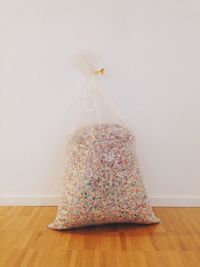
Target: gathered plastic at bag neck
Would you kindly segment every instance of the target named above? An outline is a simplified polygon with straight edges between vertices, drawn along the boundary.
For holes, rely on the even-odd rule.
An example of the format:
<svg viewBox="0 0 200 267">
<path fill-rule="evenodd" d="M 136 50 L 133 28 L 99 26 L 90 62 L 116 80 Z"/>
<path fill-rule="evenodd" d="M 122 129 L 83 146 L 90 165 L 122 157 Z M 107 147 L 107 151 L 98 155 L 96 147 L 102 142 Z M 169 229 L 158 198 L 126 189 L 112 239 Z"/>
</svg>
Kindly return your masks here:
<svg viewBox="0 0 200 267">
<path fill-rule="evenodd" d="M 85 78 L 85 84 L 83 88 L 81 96 L 77 99 L 76 106 L 75 114 L 73 114 L 73 121 L 70 126 L 72 134 L 77 129 L 82 127 L 105 123 L 111 123 L 123 125 L 127 125 L 123 117 L 119 108 L 115 103 L 115 102 L 107 89 L 104 77 L 106 74 L 106 69 L 97 67 L 93 53 L 90 49 L 86 49 L 80 54 L 76 63 L 77 68 L 84 74 Z"/>
</svg>

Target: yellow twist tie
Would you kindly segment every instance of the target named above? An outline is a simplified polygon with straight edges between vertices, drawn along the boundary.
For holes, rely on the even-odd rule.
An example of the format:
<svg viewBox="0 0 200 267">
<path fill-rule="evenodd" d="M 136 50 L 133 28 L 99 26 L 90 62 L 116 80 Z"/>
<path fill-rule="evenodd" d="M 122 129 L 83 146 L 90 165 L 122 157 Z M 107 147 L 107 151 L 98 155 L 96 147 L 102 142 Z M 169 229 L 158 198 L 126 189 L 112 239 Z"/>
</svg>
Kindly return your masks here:
<svg viewBox="0 0 200 267">
<path fill-rule="evenodd" d="M 99 70 L 95 70 L 95 74 L 99 74 L 103 75 L 105 71 L 105 69 L 103 68 Z"/>
</svg>

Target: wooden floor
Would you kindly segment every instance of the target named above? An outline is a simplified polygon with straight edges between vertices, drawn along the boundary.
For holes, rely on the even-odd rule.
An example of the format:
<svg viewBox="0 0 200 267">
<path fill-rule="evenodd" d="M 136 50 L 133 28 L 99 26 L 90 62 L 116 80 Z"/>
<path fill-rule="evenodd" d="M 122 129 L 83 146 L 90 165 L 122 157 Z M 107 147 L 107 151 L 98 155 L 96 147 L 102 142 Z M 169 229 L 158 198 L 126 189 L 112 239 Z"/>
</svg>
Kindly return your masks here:
<svg viewBox="0 0 200 267">
<path fill-rule="evenodd" d="M 46 226 L 52 221 L 56 212 L 56 207 L 0 207 L 0 267 L 13 267 L 17 266 L 24 267 L 76 267 L 143 267 L 200 267 L 200 208 L 154 208 L 155 212 L 162 219 L 162 224 L 147 226 L 142 226 L 130 224 L 120 225 L 112 225 L 83 228 L 78 230 L 58 231 L 49 230 Z"/>
</svg>

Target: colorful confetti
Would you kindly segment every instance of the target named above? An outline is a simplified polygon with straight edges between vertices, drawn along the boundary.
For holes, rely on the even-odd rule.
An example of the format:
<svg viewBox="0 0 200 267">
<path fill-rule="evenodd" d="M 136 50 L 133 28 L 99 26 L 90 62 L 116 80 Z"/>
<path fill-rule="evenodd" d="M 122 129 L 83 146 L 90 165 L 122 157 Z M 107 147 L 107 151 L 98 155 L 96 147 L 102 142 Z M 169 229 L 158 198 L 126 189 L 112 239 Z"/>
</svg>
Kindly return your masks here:
<svg viewBox="0 0 200 267">
<path fill-rule="evenodd" d="M 79 129 L 72 137 L 67 146 L 66 170 L 63 180 L 63 189 L 59 203 L 56 217 L 52 223 L 48 225 L 49 228 L 58 230 L 76 228 L 91 225 L 95 225 L 111 223 L 133 223 L 146 224 L 157 223 L 160 221 L 155 215 L 151 207 L 146 193 L 138 166 L 135 150 L 135 138 L 128 129 L 123 126 L 116 124 L 98 124 Z"/>
</svg>

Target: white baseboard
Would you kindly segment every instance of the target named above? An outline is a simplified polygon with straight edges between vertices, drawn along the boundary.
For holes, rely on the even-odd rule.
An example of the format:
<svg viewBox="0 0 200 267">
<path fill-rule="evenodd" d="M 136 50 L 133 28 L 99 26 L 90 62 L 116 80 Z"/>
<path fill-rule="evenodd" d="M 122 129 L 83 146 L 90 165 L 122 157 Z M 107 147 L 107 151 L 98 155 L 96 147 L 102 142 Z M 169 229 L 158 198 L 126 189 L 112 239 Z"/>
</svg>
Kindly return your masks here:
<svg viewBox="0 0 200 267">
<path fill-rule="evenodd" d="M 185 195 L 171 196 L 157 195 L 151 196 L 150 194 L 150 199 L 152 206 L 169 207 L 200 207 L 200 195 L 192 196 L 183 196 Z"/>
<path fill-rule="evenodd" d="M 55 206 L 58 204 L 59 200 L 59 195 L 0 195 L 0 206 Z M 200 207 L 200 196 L 170 196 L 154 195 L 150 195 L 150 199 L 152 206 L 169 207 Z"/>
<path fill-rule="evenodd" d="M 57 205 L 59 200 L 59 196 L 57 195 L 0 195 L 0 206 L 55 206 Z"/>
</svg>

